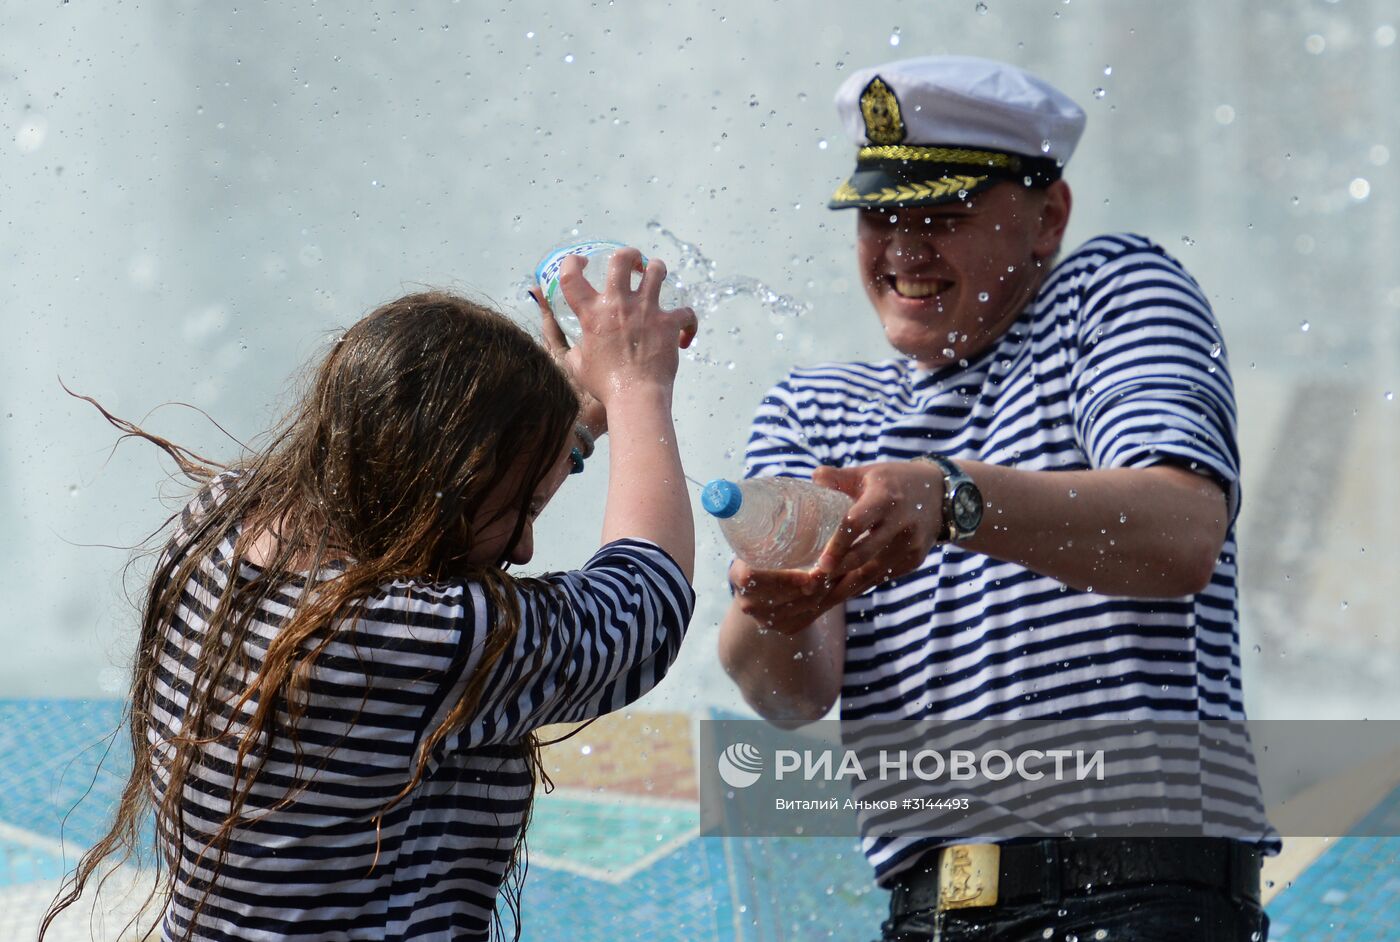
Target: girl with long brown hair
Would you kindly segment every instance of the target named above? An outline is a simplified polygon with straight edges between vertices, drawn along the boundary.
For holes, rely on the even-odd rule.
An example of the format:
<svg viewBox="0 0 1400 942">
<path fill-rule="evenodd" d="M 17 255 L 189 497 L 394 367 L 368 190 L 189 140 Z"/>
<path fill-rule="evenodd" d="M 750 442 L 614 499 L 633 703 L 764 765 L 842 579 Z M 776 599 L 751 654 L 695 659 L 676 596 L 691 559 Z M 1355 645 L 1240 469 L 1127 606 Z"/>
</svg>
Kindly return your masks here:
<svg viewBox="0 0 1400 942">
<path fill-rule="evenodd" d="M 218 466 L 109 416 L 118 427 L 162 445 L 201 487 L 178 518 L 146 593 L 128 711 L 135 762 L 109 833 L 84 856 L 45 919 L 43 930 L 97 878 L 138 852 L 154 810 L 157 890 L 166 894 L 160 928 L 163 940 L 481 940 L 500 927 L 498 893 L 514 911 L 517 938 L 523 838 L 538 772 L 535 730 L 543 724 L 583 720 L 620 708 L 656 685 L 674 659 L 692 611 L 693 526 L 670 412 L 678 348 L 694 334 L 694 313 L 659 309 L 664 264 L 654 259 L 632 289 L 641 254 L 628 249 L 615 255 L 605 291 L 595 293 L 572 260 L 560 280 L 586 331 L 571 351 L 546 311 L 547 350 L 501 314 L 445 292 L 410 295 L 380 307 L 349 329 L 319 365 L 308 393 L 268 444 L 231 467 Z M 579 570 L 526 580 L 503 571 L 532 557 L 534 518 L 590 448 L 605 418 L 613 440 L 601 547 Z M 577 385 L 590 405 L 582 425 Z"/>
</svg>

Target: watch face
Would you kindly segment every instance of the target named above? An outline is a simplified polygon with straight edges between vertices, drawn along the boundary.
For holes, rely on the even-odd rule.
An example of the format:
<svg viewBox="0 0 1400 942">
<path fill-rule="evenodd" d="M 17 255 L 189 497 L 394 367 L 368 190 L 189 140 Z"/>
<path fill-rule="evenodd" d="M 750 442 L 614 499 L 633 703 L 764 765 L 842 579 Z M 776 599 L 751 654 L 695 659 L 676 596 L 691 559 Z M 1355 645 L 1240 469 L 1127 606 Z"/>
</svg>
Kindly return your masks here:
<svg viewBox="0 0 1400 942">
<path fill-rule="evenodd" d="M 954 522 L 960 531 L 969 532 L 976 530 L 981 521 L 983 513 L 983 501 L 979 490 L 971 484 L 963 484 L 954 491 L 952 502 L 952 514 Z"/>
</svg>

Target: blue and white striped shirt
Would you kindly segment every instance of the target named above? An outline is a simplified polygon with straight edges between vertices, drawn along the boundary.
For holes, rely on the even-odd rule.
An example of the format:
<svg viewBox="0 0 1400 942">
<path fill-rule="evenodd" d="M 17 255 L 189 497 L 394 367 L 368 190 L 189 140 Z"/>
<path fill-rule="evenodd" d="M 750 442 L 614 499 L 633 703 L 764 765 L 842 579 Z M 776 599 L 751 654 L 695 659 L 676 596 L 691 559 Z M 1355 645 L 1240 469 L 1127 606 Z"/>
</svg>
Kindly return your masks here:
<svg viewBox="0 0 1400 942">
<path fill-rule="evenodd" d="M 384 806 L 411 778 L 420 745 L 460 699 L 498 620 L 481 586 L 471 581 L 389 583 L 356 605 L 355 620 L 345 620 L 311 672 L 309 709 L 298 727 L 303 753 L 299 764 L 284 736 L 273 743 L 244 811 L 265 810 L 264 816 L 234 831 L 223 870 L 214 881 L 192 937 L 199 940 L 451 940 L 486 939 L 505 869 L 518 838 L 532 783 L 520 739 L 541 725 L 584 720 L 621 708 L 657 685 L 675 657 L 693 610 L 693 590 L 673 560 L 656 545 L 621 539 L 602 547 L 580 570 L 544 576 L 553 593 L 522 585 L 516 592 L 522 620 L 514 647 L 491 671 L 476 715 L 434 749 L 421 784 L 375 823 Z M 235 530 L 202 562 L 163 641 L 151 735 L 157 758 L 151 781 L 159 797 L 168 779 L 159 762 L 181 725 L 191 693 L 194 665 L 216 601 L 229 584 Z M 183 790 L 181 812 L 186 830 L 176 891 L 165 912 L 164 939 L 182 938 L 213 869 L 201 855 L 227 813 L 237 736 L 254 708 L 249 703 L 233 723 L 234 737 L 206 745 Z M 245 644 L 248 668 L 222 679 L 219 715 L 226 718 L 300 594 L 304 581 L 294 578 L 262 609 Z M 187 508 L 182 527 L 224 493 L 232 478 L 223 475 Z M 254 577 L 258 568 L 245 562 L 242 577 Z"/>
<path fill-rule="evenodd" d="M 1192 597 L 1152 600 L 1113 597 L 1069 588 L 1054 579 L 956 546 L 935 546 L 918 569 L 846 602 L 848 633 L 840 713 L 845 720 L 1243 719 L 1237 615 L 1235 517 L 1240 474 L 1234 396 L 1220 329 L 1203 292 L 1181 265 L 1149 240 L 1132 234 L 1097 237 L 1066 257 L 1047 276 L 1037 296 L 999 339 L 969 362 L 926 371 L 907 359 L 799 367 L 769 392 L 758 410 L 746 454 L 746 475 L 809 477 L 817 465 L 849 466 L 936 453 L 1032 471 L 1146 467 L 1170 461 L 1210 475 L 1228 487 L 1231 528 L 1208 587 Z M 929 847 L 927 837 L 867 837 L 864 848 L 882 883 Z"/>
</svg>

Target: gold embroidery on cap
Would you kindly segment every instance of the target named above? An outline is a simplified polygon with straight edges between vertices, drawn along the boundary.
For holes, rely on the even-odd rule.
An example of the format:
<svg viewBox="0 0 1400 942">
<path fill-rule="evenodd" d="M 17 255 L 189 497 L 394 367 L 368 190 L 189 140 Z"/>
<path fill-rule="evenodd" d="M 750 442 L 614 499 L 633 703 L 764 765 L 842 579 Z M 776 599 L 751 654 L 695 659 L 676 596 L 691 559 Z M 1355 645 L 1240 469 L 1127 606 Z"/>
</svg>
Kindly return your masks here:
<svg viewBox="0 0 1400 942">
<path fill-rule="evenodd" d="M 874 144 L 896 144 L 905 139 L 906 131 L 901 115 L 899 103 L 894 93 L 880 77 L 876 76 L 867 84 L 860 97 L 860 105 L 865 125 L 867 138 Z"/>
<path fill-rule="evenodd" d="M 841 184 L 833 195 L 832 200 L 839 202 L 849 202 L 861 199 L 861 194 L 847 181 Z"/>
<path fill-rule="evenodd" d="M 904 145 L 893 145 L 861 147 L 858 151 L 857 160 L 881 160 L 925 161 L 995 167 L 1001 169 L 1018 170 L 1021 160 L 1011 155 L 999 152 L 957 148 Z"/>
<path fill-rule="evenodd" d="M 872 202 L 887 203 L 942 198 L 952 193 L 971 190 L 980 183 L 988 179 L 987 175 L 979 176 L 956 175 L 933 180 L 906 183 L 891 187 L 886 187 L 872 193 L 862 194 L 847 182 L 843 183 L 833 195 L 832 202 Z"/>
</svg>

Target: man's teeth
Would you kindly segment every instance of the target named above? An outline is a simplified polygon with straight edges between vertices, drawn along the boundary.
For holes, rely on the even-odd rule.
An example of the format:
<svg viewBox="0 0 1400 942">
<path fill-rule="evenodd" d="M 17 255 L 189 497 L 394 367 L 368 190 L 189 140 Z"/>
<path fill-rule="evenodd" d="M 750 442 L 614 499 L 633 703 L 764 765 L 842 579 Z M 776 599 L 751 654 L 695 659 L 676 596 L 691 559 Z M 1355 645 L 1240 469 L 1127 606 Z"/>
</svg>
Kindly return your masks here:
<svg viewBox="0 0 1400 942">
<path fill-rule="evenodd" d="M 895 278 L 894 283 L 895 290 L 902 296 L 913 298 L 921 298 L 935 296 L 942 290 L 939 282 L 917 281 Z"/>
</svg>

